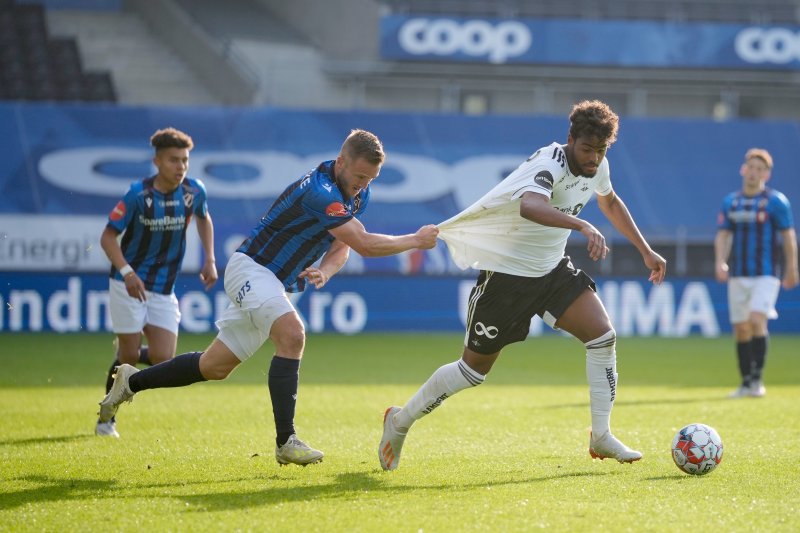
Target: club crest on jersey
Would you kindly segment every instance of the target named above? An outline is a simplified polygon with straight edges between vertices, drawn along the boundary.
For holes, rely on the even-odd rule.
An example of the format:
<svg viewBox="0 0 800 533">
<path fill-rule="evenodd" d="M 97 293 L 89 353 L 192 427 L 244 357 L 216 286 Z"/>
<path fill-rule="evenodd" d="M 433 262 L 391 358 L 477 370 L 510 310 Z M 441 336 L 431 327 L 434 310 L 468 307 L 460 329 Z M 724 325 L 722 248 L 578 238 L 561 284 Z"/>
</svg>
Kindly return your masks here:
<svg viewBox="0 0 800 533">
<path fill-rule="evenodd" d="M 536 174 L 534 178 L 534 182 L 541 187 L 548 191 L 552 191 L 554 182 L 552 174 L 548 171 L 544 170 Z"/>
<path fill-rule="evenodd" d="M 190 192 L 186 192 L 183 196 L 184 203 L 185 207 L 190 208 L 193 204 L 194 195 Z"/>
<path fill-rule="evenodd" d="M 126 212 L 126 208 L 124 203 L 121 199 L 116 206 L 112 210 L 109 217 L 112 221 L 118 221 L 124 218 Z"/>
<path fill-rule="evenodd" d="M 333 202 L 326 207 L 325 212 L 327 216 L 340 217 L 347 216 L 349 213 L 346 207 L 342 203 L 338 202 Z"/>
</svg>

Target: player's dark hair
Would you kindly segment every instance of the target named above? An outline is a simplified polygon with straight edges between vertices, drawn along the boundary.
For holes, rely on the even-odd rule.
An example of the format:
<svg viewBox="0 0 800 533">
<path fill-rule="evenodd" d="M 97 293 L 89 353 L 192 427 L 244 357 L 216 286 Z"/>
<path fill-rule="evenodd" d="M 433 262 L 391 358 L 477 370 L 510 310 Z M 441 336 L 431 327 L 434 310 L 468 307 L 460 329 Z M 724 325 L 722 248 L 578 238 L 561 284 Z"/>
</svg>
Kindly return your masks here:
<svg viewBox="0 0 800 533">
<path fill-rule="evenodd" d="M 768 169 L 772 169 L 773 165 L 773 160 L 771 155 L 766 149 L 758 148 L 750 148 L 746 153 L 745 158 L 745 162 L 749 161 L 750 159 L 757 158 L 762 160 L 766 165 Z"/>
<path fill-rule="evenodd" d="M 382 164 L 385 159 L 385 155 L 382 144 L 376 135 L 370 132 L 359 129 L 353 129 L 345 140 L 340 151 L 353 159 L 363 159 L 372 164 Z"/>
<path fill-rule="evenodd" d="M 191 150 L 194 146 L 192 138 L 188 134 L 171 127 L 158 130 L 150 137 L 150 142 L 157 152 L 160 150 L 168 148 L 185 148 Z"/>
<path fill-rule="evenodd" d="M 596 100 L 585 100 L 574 105 L 569 116 L 570 124 L 569 133 L 574 140 L 580 137 L 596 137 L 609 145 L 616 141 L 619 123 L 619 118 L 606 103 Z"/>
</svg>

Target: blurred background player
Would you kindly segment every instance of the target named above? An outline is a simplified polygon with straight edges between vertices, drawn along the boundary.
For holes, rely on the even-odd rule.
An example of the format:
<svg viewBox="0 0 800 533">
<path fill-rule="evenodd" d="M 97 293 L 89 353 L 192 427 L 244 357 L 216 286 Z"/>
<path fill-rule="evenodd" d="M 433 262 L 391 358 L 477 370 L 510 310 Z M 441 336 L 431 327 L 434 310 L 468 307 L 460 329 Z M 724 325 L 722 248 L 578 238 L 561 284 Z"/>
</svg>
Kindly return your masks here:
<svg viewBox="0 0 800 533">
<path fill-rule="evenodd" d="M 303 291 L 309 283 L 319 289 L 344 266 L 351 248 L 366 257 L 393 255 L 416 248 L 430 249 L 436 245 L 437 227 L 432 225 L 424 226 L 415 233 L 399 236 L 368 233 L 360 221 L 370 199 L 370 184 L 378 175 L 385 158 L 382 143 L 373 133 L 354 129 L 345 140 L 337 159 L 326 161 L 287 187 L 227 263 L 223 286 L 232 303 L 217 323 L 219 334 L 205 352 L 186 353 L 166 362 L 141 371 L 125 363 L 118 368 L 113 387 L 101 403 L 100 420 L 110 420 L 122 402 L 130 400 L 134 394 L 146 389 L 185 386 L 199 381 L 224 379 L 242 362 L 250 358 L 269 337 L 275 347 L 268 378 L 276 431 L 275 459 L 282 465 L 290 463 L 305 465 L 321 461 L 324 453 L 310 447 L 296 436 L 294 422 L 299 380 L 299 368 L 305 345 L 304 325 L 286 293 Z"/>
<path fill-rule="evenodd" d="M 111 389 L 115 368 L 121 364 L 156 364 L 175 356 L 180 316 L 178 301 L 174 293 L 174 284 L 182 263 L 186 245 L 186 230 L 195 214 L 197 230 L 206 256 L 199 276 L 207 291 L 218 280 L 214 251 L 213 224 L 207 207 L 205 187 L 201 181 L 186 177 L 193 142 L 190 136 L 172 127 L 155 131 L 150 140 L 155 152 L 152 162 L 158 171 L 156 175 L 133 184 L 111 212 L 101 238 L 101 245 L 112 264 L 109 283 L 110 312 L 116 339 L 117 352 L 106 382 L 106 394 Z M 95 433 L 100 436 L 119 437 L 113 417 L 97 422 Z M 142 346 L 142 333 L 147 339 L 147 346 Z M 116 237 L 124 232 L 120 243 Z"/>
<path fill-rule="evenodd" d="M 462 359 L 440 367 L 403 407 L 389 407 L 384 414 L 384 432 L 377 451 L 383 470 L 396 470 L 406 435 L 413 423 L 438 407 L 442 402 L 461 390 L 481 384 L 506 345 L 527 339 L 533 315 L 538 315 L 550 326 L 571 333 L 586 346 L 586 372 L 589 385 L 592 428 L 588 453 L 594 458 L 612 458 L 625 463 L 641 460 L 642 454 L 625 446 L 610 432 L 610 416 L 617 390 L 616 334 L 591 278 L 585 272 L 575 269 L 564 250 L 571 230 L 577 230 L 587 239 L 589 256 L 595 261 L 605 258 L 608 250 L 604 236 L 591 224 L 576 217 L 595 192 L 601 212 L 636 247 L 650 272 L 649 280 L 659 285 L 665 277 L 666 261 L 649 247 L 620 197 L 612 189 L 606 152 L 617 136 L 618 116 L 602 101 L 584 101 L 572 107 L 567 144 L 553 143 L 538 150 L 498 185 L 470 207 L 438 226 L 454 260 L 462 269 L 471 266 L 481 270 L 468 302 L 467 328 Z"/>
<path fill-rule="evenodd" d="M 781 239 L 783 244 L 784 265 L 782 285 L 787 291 L 798 285 L 798 268 L 796 235 L 789 201 L 783 194 L 765 186 L 770 178 L 774 160 L 768 150 L 753 148 L 747 151 L 740 173 L 742 177 L 742 188 L 725 196 L 718 218 L 718 230 L 715 240 L 715 273 L 717 281 L 728 283 L 729 318 L 733 326 L 740 374 L 742 379 L 741 385 L 729 397 L 764 397 L 763 373 L 768 345 L 768 320 L 778 317 L 775 307 L 781 285 L 781 266 L 777 260 Z"/>
</svg>

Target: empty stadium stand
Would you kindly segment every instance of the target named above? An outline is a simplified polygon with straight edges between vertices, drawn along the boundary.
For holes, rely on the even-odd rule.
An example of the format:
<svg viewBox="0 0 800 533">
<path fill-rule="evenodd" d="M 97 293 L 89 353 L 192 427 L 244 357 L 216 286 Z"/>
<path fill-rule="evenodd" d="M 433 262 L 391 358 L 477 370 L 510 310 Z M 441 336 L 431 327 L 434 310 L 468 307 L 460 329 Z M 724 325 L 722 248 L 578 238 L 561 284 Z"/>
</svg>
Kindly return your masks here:
<svg viewBox="0 0 800 533">
<path fill-rule="evenodd" d="M 21 5 L 5 0 L 0 5 L 0 98 L 13 100 L 84 101 L 114 102 L 116 98 L 115 89 L 108 71 L 88 71 L 84 68 L 75 38 L 54 38 L 49 34 L 44 9 L 39 5 Z"/>
</svg>

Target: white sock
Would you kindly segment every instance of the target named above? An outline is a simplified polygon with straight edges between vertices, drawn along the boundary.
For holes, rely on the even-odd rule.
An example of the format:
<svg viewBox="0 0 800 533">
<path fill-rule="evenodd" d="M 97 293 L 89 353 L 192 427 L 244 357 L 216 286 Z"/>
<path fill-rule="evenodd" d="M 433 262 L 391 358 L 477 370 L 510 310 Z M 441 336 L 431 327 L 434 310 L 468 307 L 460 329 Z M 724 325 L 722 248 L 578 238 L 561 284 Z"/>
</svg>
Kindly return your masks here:
<svg viewBox="0 0 800 533">
<path fill-rule="evenodd" d="M 610 431 L 610 417 L 615 397 L 618 377 L 616 370 L 616 353 L 615 349 L 616 339 L 615 331 L 613 329 L 602 336 L 585 344 L 587 349 L 586 372 L 590 395 L 590 407 L 592 422 L 592 432 L 595 437 L 601 436 L 605 433 Z"/>
<path fill-rule="evenodd" d="M 478 373 L 469 367 L 462 359 L 445 365 L 436 370 L 412 397 L 400 411 L 396 413 L 394 419 L 396 427 L 401 430 L 407 430 L 417 420 L 428 414 L 441 404 L 447 398 L 464 389 L 483 383 L 485 376 Z"/>
</svg>

